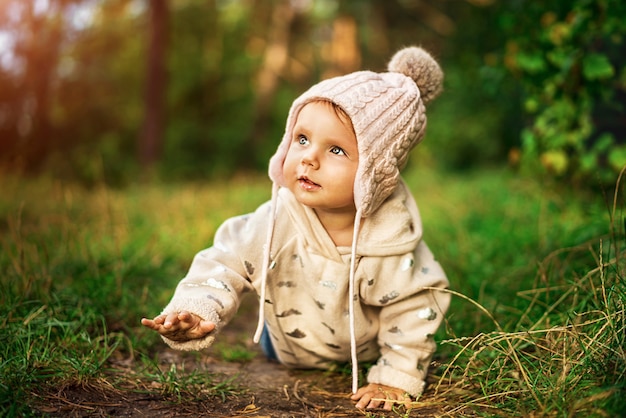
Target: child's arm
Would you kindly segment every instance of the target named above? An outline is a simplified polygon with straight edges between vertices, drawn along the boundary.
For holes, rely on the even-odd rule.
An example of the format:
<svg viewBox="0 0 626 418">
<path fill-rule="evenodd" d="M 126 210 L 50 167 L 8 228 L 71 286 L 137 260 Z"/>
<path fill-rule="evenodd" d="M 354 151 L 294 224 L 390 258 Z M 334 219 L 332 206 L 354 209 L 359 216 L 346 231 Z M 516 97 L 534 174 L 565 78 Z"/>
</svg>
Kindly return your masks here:
<svg viewBox="0 0 626 418">
<path fill-rule="evenodd" d="M 397 404 L 402 404 L 408 408 L 411 401 L 410 395 L 405 390 L 379 384 L 371 383 L 358 389 L 356 393 L 351 396 L 351 400 L 358 401 L 356 407 L 360 409 L 373 408 L 379 408 L 383 403 L 383 408 L 390 411 Z"/>
<path fill-rule="evenodd" d="M 221 225 L 216 232 L 212 246 L 196 254 L 186 276 L 178 284 L 172 298 L 160 315 L 154 318 L 142 320 L 142 324 L 160 333 L 167 344 L 172 348 L 185 351 L 200 350 L 211 346 L 220 330 L 230 321 L 237 311 L 243 295 L 254 291 L 253 282 L 262 269 L 262 250 L 267 224 L 269 204 L 265 204 L 252 214 L 230 218 Z"/>
<path fill-rule="evenodd" d="M 171 340 L 181 342 L 202 338 L 215 329 L 215 324 L 210 321 L 204 320 L 198 316 L 185 311 L 159 315 L 153 319 L 143 318 L 141 321 L 142 325 L 154 330 L 163 336 Z"/>
<path fill-rule="evenodd" d="M 360 294 L 372 305 L 380 304 L 378 341 L 380 346 L 380 357 L 376 364 L 370 368 L 367 378 L 368 382 L 388 385 L 401 388 L 414 397 L 419 396 L 423 390 L 429 365 L 436 348 L 434 336 L 442 321 L 449 304 L 450 297 L 446 290 L 448 283 L 445 274 L 425 243 L 421 241 L 411 258 L 406 258 L 410 263 L 401 262 L 399 270 L 379 281 L 380 286 L 370 286 L 363 280 Z"/>
</svg>

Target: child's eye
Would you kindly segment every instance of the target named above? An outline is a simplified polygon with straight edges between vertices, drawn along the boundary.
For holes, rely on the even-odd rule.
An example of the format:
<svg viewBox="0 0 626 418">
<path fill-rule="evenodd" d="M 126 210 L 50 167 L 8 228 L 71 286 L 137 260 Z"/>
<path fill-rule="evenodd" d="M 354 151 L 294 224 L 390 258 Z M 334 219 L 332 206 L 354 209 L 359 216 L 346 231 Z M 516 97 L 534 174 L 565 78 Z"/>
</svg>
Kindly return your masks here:
<svg viewBox="0 0 626 418">
<path fill-rule="evenodd" d="M 333 146 L 330 150 L 330 152 L 336 155 L 346 155 L 344 150 L 341 148 L 337 146 Z"/>
<path fill-rule="evenodd" d="M 307 145 L 309 141 L 307 137 L 303 135 L 298 135 L 297 140 L 297 142 L 301 145 Z"/>
</svg>

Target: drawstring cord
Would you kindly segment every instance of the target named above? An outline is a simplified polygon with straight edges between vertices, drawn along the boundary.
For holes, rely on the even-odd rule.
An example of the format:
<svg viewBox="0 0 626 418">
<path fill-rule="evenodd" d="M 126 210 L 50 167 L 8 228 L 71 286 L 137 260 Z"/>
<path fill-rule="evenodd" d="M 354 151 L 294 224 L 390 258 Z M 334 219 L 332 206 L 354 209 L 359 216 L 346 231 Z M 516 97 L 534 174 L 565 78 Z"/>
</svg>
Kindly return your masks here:
<svg viewBox="0 0 626 418">
<path fill-rule="evenodd" d="M 266 287 L 271 255 L 271 244 L 273 235 L 276 216 L 276 208 L 278 189 L 279 186 L 273 182 L 270 209 L 270 220 L 269 218 L 266 240 L 263 250 L 263 259 L 259 305 L 259 314 L 257 327 L 253 339 L 254 343 L 258 343 L 259 341 L 265 325 L 264 313 L 266 294 Z"/>
<path fill-rule="evenodd" d="M 359 208 L 355 216 L 355 220 L 352 243 L 352 247 L 350 265 L 349 288 L 349 309 L 351 354 L 352 370 L 352 392 L 356 394 L 358 387 L 358 371 L 359 373 L 356 341 L 355 318 L 355 298 L 356 294 L 355 289 L 356 252 L 358 235 L 361 219 L 361 212 Z"/>
</svg>

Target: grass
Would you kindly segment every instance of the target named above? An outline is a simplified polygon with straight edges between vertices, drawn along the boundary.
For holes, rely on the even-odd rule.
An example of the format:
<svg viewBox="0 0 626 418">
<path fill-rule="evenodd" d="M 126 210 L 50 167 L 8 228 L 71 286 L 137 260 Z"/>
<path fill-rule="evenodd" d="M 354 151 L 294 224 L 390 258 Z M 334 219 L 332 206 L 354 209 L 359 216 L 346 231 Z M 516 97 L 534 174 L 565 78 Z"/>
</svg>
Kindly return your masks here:
<svg viewBox="0 0 626 418">
<path fill-rule="evenodd" d="M 193 370 L 186 372 L 184 366 L 179 368 L 176 364 L 171 364 L 169 369 L 163 370 L 159 367 L 157 362 L 147 361 L 145 361 L 146 367 L 141 372 L 144 377 L 151 382 L 149 391 L 144 389 L 147 393 L 157 391 L 163 398 L 179 404 L 185 401 L 210 399 L 212 397 L 216 397 L 224 401 L 228 395 L 235 393 L 244 389 L 239 388 L 233 383 L 234 377 L 222 381 L 212 374 L 205 371 Z"/>
<path fill-rule="evenodd" d="M 452 417 L 468 411 L 489 416 L 617 416 L 625 409 L 626 331 L 624 268 L 624 195 L 616 193 L 581 194 L 496 169 L 453 174 L 414 169 L 405 174 L 420 206 L 425 227 L 425 238 L 449 275 L 455 297 L 445 327 L 439 334 L 438 367 L 433 370 L 438 390 L 435 398 L 446 404 Z M 160 342 L 157 335 L 138 326 L 139 318 L 160 312 L 197 251 L 209 245 L 216 228 L 227 217 L 251 211 L 270 196 L 267 180 L 243 176 L 227 182 L 207 184 L 151 184 L 116 190 L 101 186 L 90 190 L 48 179 L 20 179 L 2 175 L 0 213 L 0 416 L 34 415 L 33 402 L 53 387 L 90 384 L 106 377 L 117 389 L 156 392 L 176 402 L 198 395 L 220 398 L 244 389 L 203 374 L 177 369 L 161 370 L 151 356 Z M 112 356 L 140 356 L 144 365 L 133 377 L 119 376 L 112 381 L 108 370 Z M 250 355 L 243 345 L 219 350 L 226 360 L 247 361 Z M 136 378 L 154 385 L 135 384 Z"/>
<path fill-rule="evenodd" d="M 455 357 L 445 367 L 440 382 L 448 381 L 454 384 L 446 390 L 453 390 L 458 387 L 478 389 L 463 404 L 487 401 L 504 416 L 519 414 L 529 417 L 534 411 L 561 416 L 607 416 L 608 411 L 619 412 L 623 410 L 624 380 L 626 371 L 625 350 L 626 315 L 624 309 L 626 290 L 623 283 L 623 266 L 618 266 L 616 258 L 605 262 L 600 249 L 598 267 L 572 281 L 576 273 L 571 271 L 546 286 L 535 288 L 521 294 L 529 303 L 526 310 L 519 315 L 518 323 L 506 329 L 496 323 L 496 331 L 447 340 L 442 343 L 454 347 Z M 566 251 L 579 256 L 591 249 L 582 246 Z M 542 264 L 540 271 L 556 262 L 554 253 Z"/>
</svg>

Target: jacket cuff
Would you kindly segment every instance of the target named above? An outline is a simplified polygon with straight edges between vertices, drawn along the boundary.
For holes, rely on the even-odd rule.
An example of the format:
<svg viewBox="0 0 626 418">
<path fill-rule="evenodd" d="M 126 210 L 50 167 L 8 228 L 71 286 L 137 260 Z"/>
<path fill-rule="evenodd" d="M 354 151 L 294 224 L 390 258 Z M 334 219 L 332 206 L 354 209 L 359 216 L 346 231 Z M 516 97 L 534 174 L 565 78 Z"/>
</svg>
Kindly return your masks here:
<svg viewBox="0 0 626 418">
<path fill-rule="evenodd" d="M 174 312 L 187 311 L 200 317 L 204 320 L 212 321 L 216 326 L 215 329 L 202 338 L 185 341 L 175 341 L 162 336 L 163 341 L 169 346 L 174 349 L 184 351 L 198 351 L 210 347 L 215 340 L 215 336 L 219 331 L 222 325 L 220 317 L 214 308 L 210 307 L 208 309 L 206 304 L 201 304 L 195 299 L 188 299 L 172 301 L 163 311 L 162 314 L 168 314 Z"/>
<path fill-rule="evenodd" d="M 368 374 L 367 381 L 370 383 L 376 383 L 404 390 L 414 398 L 418 398 L 423 393 L 425 386 L 425 381 L 418 377 L 396 370 L 389 366 L 379 365 L 373 365 Z"/>
<path fill-rule="evenodd" d="M 212 335 L 207 335 L 206 337 L 198 339 L 189 340 L 184 342 L 171 340 L 163 336 L 162 337 L 163 341 L 170 347 L 173 349 L 183 351 L 198 351 L 207 348 L 211 346 L 215 340 L 215 337 Z"/>
</svg>

